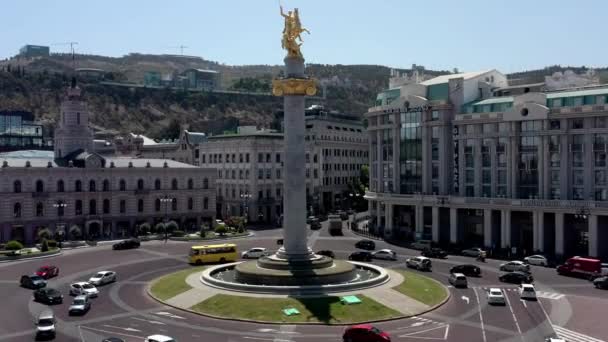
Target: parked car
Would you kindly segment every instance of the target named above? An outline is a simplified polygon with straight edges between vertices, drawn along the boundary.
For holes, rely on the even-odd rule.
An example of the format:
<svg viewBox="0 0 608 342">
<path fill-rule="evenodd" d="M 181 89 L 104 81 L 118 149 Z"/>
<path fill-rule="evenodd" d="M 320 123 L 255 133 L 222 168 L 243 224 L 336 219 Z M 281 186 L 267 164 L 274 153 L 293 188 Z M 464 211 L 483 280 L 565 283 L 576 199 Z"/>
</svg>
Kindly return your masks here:
<svg viewBox="0 0 608 342">
<path fill-rule="evenodd" d="M 430 249 L 432 246 L 432 241 L 428 240 L 418 240 L 418 241 L 411 243 L 410 246 L 411 249 L 420 250 Z"/>
<path fill-rule="evenodd" d="M 455 287 L 462 287 L 466 288 L 468 286 L 468 282 L 466 277 L 464 274 L 460 273 L 452 273 L 448 279 L 449 283 Z"/>
<path fill-rule="evenodd" d="M 63 296 L 60 292 L 55 289 L 51 288 L 41 288 L 34 291 L 33 295 L 34 301 L 50 305 L 55 304 L 61 304 L 63 301 Z"/>
<path fill-rule="evenodd" d="M 369 324 L 361 324 L 357 325 L 351 326 L 344 330 L 343 337 L 343 342 L 390 342 L 391 340 L 390 335 L 386 332 L 382 331 L 375 327 Z"/>
<path fill-rule="evenodd" d="M 548 266 L 548 262 L 547 258 L 541 255 L 532 255 L 524 258 L 524 262 L 531 265 L 546 266 L 544 267 Z"/>
<path fill-rule="evenodd" d="M 43 310 L 38 316 L 36 322 L 35 321 L 36 327 L 36 340 L 46 338 L 55 338 L 56 333 L 56 329 L 55 325 L 56 321 L 54 313 L 50 310 Z"/>
<path fill-rule="evenodd" d="M 453 267 L 450 269 L 450 273 L 461 273 L 467 276 L 472 277 L 481 277 L 481 270 L 478 266 L 470 264 L 461 264 L 463 265 L 458 265 Z"/>
<path fill-rule="evenodd" d="M 41 276 L 35 275 L 23 275 L 20 279 L 20 286 L 30 289 L 36 289 L 46 287 L 47 283 Z"/>
<path fill-rule="evenodd" d="M 484 251 L 480 248 L 470 248 L 462 251 L 461 252 L 462 255 L 464 256 L 475 257 L 479 257 L 479 255 Z"/>
<path fill-rule="evenodd" d="M 87 295 L 90 297 L 97 297 L 99 293 L 98 289 L 93 285 L 87 282 L 78 282 L 70 285 L 70 287 L 69 294 L 74 296 L 83 295 Z"/>
<path fill-rule="evenodd" d="M 315 253 L 318 255 L 326 256 L 331 258 L 335 258 L 335 253 L 333 251 L 329 250 L 322 250 Z"/>
<path fill-rule="evenodd" d="M 422 250 L 421 255 L 426 257 L 433 258 L 437 258 L 442 259 L 447 258 L 447 252 L 439 248 L 426 248 Z"/>
<path fill-rule="evenodd" d="M 509 262 L 501 264 L 499 267 L 500 272 L 501 271 L 508 272 L 518 271 L 525 272 L 529 272 L 530 268 L 530 266 L 521 261 L 509 261 Z"/>
<path fill-rule="evenodd" d="M 114 282 L 117 280 L 117 276 L 115 272 L 113 271 L 100 271 L 90 278 L 88 282 L 93 285 L 95 286 L 99 286 Z"/>
<path fill-rule="evenodd" d="M 352 253 L 351 253 L 348 258 L 350 260 L 357 261 L 361 261 L 368 262 L 372 261 L 372 255 L 370 252 L 364 251 L 357 251 Z"/>
<path fill-rule="evenodd" d="M 601 276 L 602 272 L 601 261 L 597 259 L 588 258 L 584 258 L 576 256 L 566 260 L 564 264 L 557 266 L 556 270 L 558 274 L 563 275 L 577 276 L 581 276 L 590 279 L 590 280 L 595 278 Z"/>
<path fill-rule="evenodd" d="M 537 300 L 537 298 L 535 288 L 532 284 L 520 284 L 518 288 L 519 293 L 521 299 L 536 300 Z"/>
<path fill-rule="evenodd" d="M 38 269 L 35 273 L 37 275 L 43 278 L 43 279 L 47 279 L 58 276 L 59 272 L 59 268 L 57 266 L 47 265 L 48 266 L 43 266 Z"/>
<path fill-rule="evenodd" d="M 406 261 L 406 266 L 412 268 L 414 268 L 421 271 L 430 271 L 432 267 L 432 264 L 431 259 L 422 256 L 418 256 L 416 257 L 408 258 Z"/>
<path fill-rule="evenodd" d="M 322 228 L 322 226 L 321 222 L 317 219 L 316 218 L 310 222 L 310 229 L 313 230 L 318 230 Z"/>
<path fill-rule="evenodd" d="M 91 301 L 90 301 L 88 296 L 86 295 L 77 295 L 73 300 L 70 306 L 69 307 L 69 315 L 82 315 L 89 311 L 91 307 Z"/>
<path fill-rule="evenodd" d="M 130 249 L 139 248 L 140 246 L 140 241 L 137 239 L 127 239 L 112 245 L 113 250 L 119 250 Z"/>
<path fill-rule="evenodd" d="M 161 335 L 155 334 L 157 335 L 153 335 L 146 337 L 145 342 L 176 342 L 176 340 L 171 337 L 163 335 Z"/>
<path fill-rule="evenodd" d="M 499 280 L 502 282 L 517 284 L 528 283 L 533 283 L 533 278 L 530 274 L 518 271 L 514 271 L 516 272 L 510 272 L 503 274 L 499 276 Z"/>
<path fill-rule="evenodd" d="M 375 250 L 375 242 L 371 240 L 359 240 L 355 245 L 356 248 L 368 250 Z"/>
<path fill-rule="evenodd" d="M 372 253 L 372 257 L 377 259 L 392 260 L 397 260 L 397 253 L 389 249 L 381 249 Z"/>
<path fill-rule="evenodd" d="M 502 290 L 498 288 L 490 288 L 487 292 L 487 298 L 488 304 L 497 304 L 506 305 L 506 302 L 504 294 Z"/>
<path fill-rule="evenodd" d="M 316 217 L 314 216 L 308 216 L 306 220 L 306 223 L 309 224 L 314 220 L 316 220 Z"/>
<path fill-rule="evenodd" d="M 594 279 L 593 283 L 596 288 L 601 289 L 608 289 L 608 276 L 603 276 L 605 277 L 601 277 Z"/>
<path fill-rule="evenodd" d="M 260 247 L 255 247 L 241 253 L 241 257 L 244 259 L 256 259 L 265 256 L 269 255 L 270 253 L 266 248 Z"/>
</svg>

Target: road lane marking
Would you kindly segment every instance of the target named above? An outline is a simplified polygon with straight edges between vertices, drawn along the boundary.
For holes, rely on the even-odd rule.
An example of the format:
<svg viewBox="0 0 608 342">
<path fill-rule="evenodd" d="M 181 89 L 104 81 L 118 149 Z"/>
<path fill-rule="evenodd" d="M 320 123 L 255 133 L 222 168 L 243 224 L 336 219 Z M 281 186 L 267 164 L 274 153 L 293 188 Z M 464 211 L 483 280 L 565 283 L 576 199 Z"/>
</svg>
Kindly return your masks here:
<svg viewBox="0 0 608 342">
<path fill-rule="evenodd" d="M 446 328 L 444 335 L 443 340 L 447 340 L 447 337 L 449 328 L 449 324 L 446 324 L 426 329 L 413 332 L 397 336 L 400 337 L 409 337 L 419 339 L 441 340 L 442 340 L 442 338 L 434 337 L 427 337 L 415 336 L 413 335 L 417 335 L 431 331 L 437 330 L 442 328 Z"/>
<path fill-rule="evenodd" d="M 522 299 L 520 299 L 521 302 L 526 309 L 527 309 L 527 305 L 526 300 Z"/>
<path fill-rule="evenodd" d="M 553 328 L 559 337 L 563 338 L 571 342 L 603 342 L 605 341 L 586 335 L 558 326 L 553 326 Z"/>
<path fill-rule="evenodd" d="M 558 300 L 564 297 L 565 296 L 564 294 L 549 292 L 541 291 L 537 291 L 536 293 L 538 298 L 544 298 L 549 299 Z"/>
<path fill-rule="evenodd" d="M 117 329 L 119 329 L 132 332 L 141 332 L 141 330 L 136 329 L 129 327 L 126 328 L 122 327 L 115 326 L 111 325 L 102 325 L 105 327 Z"/>
<path fill-rule="evenodd" d="M 504 294 L 507 304 L 511 312 L 518 332 L 522 342 L 525 342 L 524 339 L 522 332 L 520 327 L 513 309 L 510 302 L 509 297 L 507 294 Z"/>
<path fill-rule="evenodd" d="M 461 298 L 463 300 L 468 304 L 466 305 L 468 305 L 470 301 L 469 297 L 463 295 Z"/>
<path fill-rule="evenodd" d="M 147 322 L 151 324 L 162 325 L 166 325 L 166 323 L 160 322 L 158 321 L 148 320 L 136 317 L 131 317 L 131 319 Z"/>
<path fill-rule="evenodd" d="M 484 323 L 483 321 L 482 310 L 478 293 L 477 294 L 477 289 L 473 288 L 478 305 L 478 309 L 480 320 L 481 327 L 483 340 L 485 342 L 487 342 L 486 334 L 485 329 Z"/>
<path fill-rule="evenodd" d="M 171 318 L 182 319 L 182 320 L 187 318 L 183 317 L 182 317 L 169 312 L 164 312 L 160 311 L 162 312 L 158 312 L 154 313 L 157 315 L 164 316 Z"/>
<path fill-rule="evenodd" d="M 146 337 L 142 336 L 138 336 L 130 334 L 119 332 L 106 330 L 95 328 L 84 326 L 81 327 L 84 329 L 99 332 L 106 334 L 110 334 L 110 335 L 114 334 L 124 336 L 135 338 L 142 340 Z"/>
</svg>

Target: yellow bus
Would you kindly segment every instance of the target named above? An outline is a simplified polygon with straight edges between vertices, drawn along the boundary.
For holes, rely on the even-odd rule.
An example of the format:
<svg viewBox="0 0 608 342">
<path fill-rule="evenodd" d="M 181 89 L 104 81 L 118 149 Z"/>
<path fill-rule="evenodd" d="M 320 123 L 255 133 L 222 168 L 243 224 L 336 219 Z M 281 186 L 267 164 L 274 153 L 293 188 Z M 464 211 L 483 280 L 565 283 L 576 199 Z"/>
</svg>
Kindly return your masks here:
<svg viewBox="0 0 608 342">
<path fill-rule="evenodd" d="M 216 245 L 210 245 L 192 246 L 190 250 L 189 257 L 189 263 L 199 265 L 205 263 L 230 262 L 236 261 L 238 257 L 237 253 L 236 244 L 218 244 Z"/>
</svg>

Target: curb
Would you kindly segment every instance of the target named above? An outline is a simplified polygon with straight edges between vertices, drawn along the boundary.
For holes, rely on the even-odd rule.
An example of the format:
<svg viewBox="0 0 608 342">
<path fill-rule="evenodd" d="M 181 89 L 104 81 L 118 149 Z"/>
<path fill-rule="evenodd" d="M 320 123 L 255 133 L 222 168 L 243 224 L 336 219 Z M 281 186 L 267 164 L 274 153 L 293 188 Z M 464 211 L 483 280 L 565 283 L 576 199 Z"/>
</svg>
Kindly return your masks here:
<svg viewBox="0 0 608 342">
<path fill-rule="evenodd" d="M 21 257 L 16 259 L 6 260 L 0 260 L 0 263 L 8 263 L 22 261 L 32 260 L 48 258 L 60 255 L 62 255 L 62 251 L 60 248 L 59 250 L 53 253 L 51 253 L 39 256 L 25 257 Z"/>
</svg>

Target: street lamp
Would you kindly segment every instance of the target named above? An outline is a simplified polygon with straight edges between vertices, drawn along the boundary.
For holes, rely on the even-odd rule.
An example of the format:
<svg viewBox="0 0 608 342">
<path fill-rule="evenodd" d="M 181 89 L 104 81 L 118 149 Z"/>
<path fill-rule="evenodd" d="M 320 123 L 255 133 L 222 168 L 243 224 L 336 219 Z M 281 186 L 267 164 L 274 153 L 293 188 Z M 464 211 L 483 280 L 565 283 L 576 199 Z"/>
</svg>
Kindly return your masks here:
<svg viewBox="0 0 608 342">
<path fill-rule="evenodd" d="M 64 209 L 68 206 L 65 202 L 59 201 L 53 204 L 53 207 L 57 208 L 58 212 L 58 214 L 57 216 L 63 217 L 64 213 Z M 59 234 L 57 235 L 61 237 L 60 240 L 61 243 L 62 237 L 63 234 Z M 65 229 L 65 224 L 64 226 L 64 231 Z"/>
<path fill-rule="evenodd" d="M 584 207 L 577 209 L 577 210 L 574 216 L 577 219 L 585 220 L 587 219 L 589 214 L 590 214 L 590 210 L 585 207 Z"/>
<path fill-rule="evenodd" d="M 244 193 L 240 194 L 240 198 L 241 198 L 244 204 L 245 218 L 245 225 L 248 219 L 248 202 L 252 195 L 246 192 L 247 193 Z"/>
<path fill-rule="evenodd" d="M 165 237 L 165 241 L 167 241 L 168 237 L 167 224 L 168 218 L 168 214 L 167 212 L 168 208 L 168 204 L 173 202 L 175 199 L 176 198 L 171 198 L 166 195 L 162 198 L 160 198 L 160 202 L 165 204 L 165 209 L 164 228 Z"/>
</svg>

